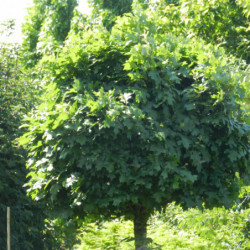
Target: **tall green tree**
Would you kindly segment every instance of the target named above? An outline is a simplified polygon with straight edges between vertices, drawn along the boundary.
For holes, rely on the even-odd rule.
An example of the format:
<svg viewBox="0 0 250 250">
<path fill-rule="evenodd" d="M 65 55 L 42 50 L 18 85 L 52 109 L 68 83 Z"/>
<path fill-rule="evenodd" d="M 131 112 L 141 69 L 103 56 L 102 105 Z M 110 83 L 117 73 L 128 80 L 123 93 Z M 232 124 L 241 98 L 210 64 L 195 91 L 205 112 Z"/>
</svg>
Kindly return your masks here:
<svg viewBox="0 0 250 250">
<path fill-rule="evenodd" d="M 83 218 L 87 215 L 108 217 L 124 215 L 134 221 L 135 249 L 147 249 L 146 230 L 148 217 L 156 209 L 160 209 L 169 203 L 174 201 L 186 208 L 196 206 L 230 206 L 237 196 L 240 188 L 238 183 L 249 177 L 249 127 L 244 122 L 244 113 L 239 103 L 244 96 L 242 85 L 245 73 L 239 69 L 233 58 L 228 58 L 224 50 L 208 44 L 198 38 L 187 38 L 170 33 L 159 26 L 162 20 L 161 9 L 144 9 L 134 4 L 132 13 L 119 18 L 111 33 L 101 26 L 87 27 L 82 35 L 72 35 L 60 55 L 47 57 L 41 62 L 43 66 L 46 91 L 43 102 L 27 119 L 27 132 L 19 141 L 29 152 L 28 166 L 29 172 L 29 191 L 33 199 L 44 201 L 58 216 Z"/>
<path fill-rule="evenodd" d="M 6 208 L 10 206 L 11 216 L 11 248 L 18 250 L 27 249 L 44 249 L 49 241 L 49 237 L 45 240 L 44 232 L 45 228 L 44 219 L 45 219 L 44 206 L 34 201 L 26 195 L 27 188 L 22 187 L 27 182 L 26 177 L 28 172 L 25 165 L 27 153 L 14 142 L 23 132 L 19 127 L 24 114 L 28 112 L 35 101 L 33 96 L 34 92 L 31 86 L 31 78 L 26 77 L 22 70 L 19 60 L 19 53 L 20 49 L 17 44 L 9 43 L 0 43 L 0 215 L 0 245 L 3 250 L 7 245 L 6 241 L 7 237 L 6 232 Z M 2 32 L 10 35 L 14 26 L 13 21 L 5 23 Z"/>
<path fill-rule="evenodd" d="M 198 36 L 208 43 L 212 43 L 225 48 L 227 52 L 245 60 L 249 63 L 249 59 L 250 37 L 249 33 L 250 27 L 249 19 L 250 13 L 250 6 L 249 2 L 240 0 L 233 1 L 229 0 L 221 0 L 215 1 L 211 0 L 193 1 L 180 0 L 178 3 L 167 5 L 165 0 L 159 0 L 150 5 L 156 9 L 160 9 L 163 18 L 161 21 L 161 28 L 174 32 L 183 34 L 189 37 Z"/>
<path fill-rule="evenodd" d="M 23 26 L 22 29 L 24 37 L 22 47 L 24 55 L 24 63 L 28 66 L 34 66 L 41 57 L 42 56 L 47 54 L 56 53 L 56 50 L 62 46 L 64 41 L 66 38 L 70 29 L 71 21 L 75 7 L 77 6 L 77 0 L 33 0 L 34 6 L 28 9 L 28 14 L 26 17 L 26 21 Z"/>
</svg>

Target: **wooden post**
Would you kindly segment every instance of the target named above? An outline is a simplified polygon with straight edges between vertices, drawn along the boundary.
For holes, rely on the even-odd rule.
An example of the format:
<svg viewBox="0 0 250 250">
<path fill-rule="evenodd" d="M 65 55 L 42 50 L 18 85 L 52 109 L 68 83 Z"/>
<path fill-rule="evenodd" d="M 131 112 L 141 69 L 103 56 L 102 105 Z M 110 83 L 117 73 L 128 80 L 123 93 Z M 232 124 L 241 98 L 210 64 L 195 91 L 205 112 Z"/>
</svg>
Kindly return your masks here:
<svg viewBox="0 0 250 250">
<path fill-rule="evenodd" d="M 11 249 L 10 242 L 10 207 L 7 207 L 7 250 L 10 250 Z"/>
</svg>

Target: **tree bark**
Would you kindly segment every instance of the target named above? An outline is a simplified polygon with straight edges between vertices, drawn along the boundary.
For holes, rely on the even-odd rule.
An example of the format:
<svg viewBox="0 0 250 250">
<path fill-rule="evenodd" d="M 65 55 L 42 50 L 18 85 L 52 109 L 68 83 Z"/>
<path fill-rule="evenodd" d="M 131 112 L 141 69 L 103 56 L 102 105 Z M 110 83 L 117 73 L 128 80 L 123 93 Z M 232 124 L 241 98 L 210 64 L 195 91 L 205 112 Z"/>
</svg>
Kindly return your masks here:
<svg viewBox="0 0 250 250">
<path fill-rule="evenodd" d="M 142 207 L 137 207 L 134 211 L 134 227 L 135 245 L 135 249 L 138 250 L 148 250 L 147 243 L 147 221 L 149 216 L 145 209 L 141 208 Z"/>
</svg>

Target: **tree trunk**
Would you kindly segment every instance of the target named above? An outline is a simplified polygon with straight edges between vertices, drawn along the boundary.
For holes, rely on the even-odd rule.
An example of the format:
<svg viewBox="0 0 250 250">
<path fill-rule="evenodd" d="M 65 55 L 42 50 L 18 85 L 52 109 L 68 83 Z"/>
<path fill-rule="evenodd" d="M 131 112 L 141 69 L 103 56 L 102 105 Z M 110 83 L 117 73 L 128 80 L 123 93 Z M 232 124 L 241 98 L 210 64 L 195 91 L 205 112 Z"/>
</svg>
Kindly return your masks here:
<svg viewBox="0 0 250 250">
<path fill-rule="evenodd" d="M 147 243 L 147 221 L 149 216 L 146 211 L 146 210 L 140 207 L 136 207 L 138 208 L 134 210 L 134 227 L 135 245 L 135 249 L 138 250 L 148 250 Z"/>
</svg>

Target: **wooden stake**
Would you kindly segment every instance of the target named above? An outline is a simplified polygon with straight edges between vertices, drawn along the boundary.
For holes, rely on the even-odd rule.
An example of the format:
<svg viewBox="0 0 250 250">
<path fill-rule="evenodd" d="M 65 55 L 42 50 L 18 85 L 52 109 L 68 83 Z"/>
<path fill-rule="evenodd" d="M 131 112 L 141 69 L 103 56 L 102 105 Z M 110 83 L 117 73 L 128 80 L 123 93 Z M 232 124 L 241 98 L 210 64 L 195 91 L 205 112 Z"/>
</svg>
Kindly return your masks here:
<svg viewBox="0 0 250 250">
<path fill-rule="evenodd" d="M 11 249 L 10 242 L 10 207 L 7 207 L 7 250 L 10 250 Z"/>
</svg>

